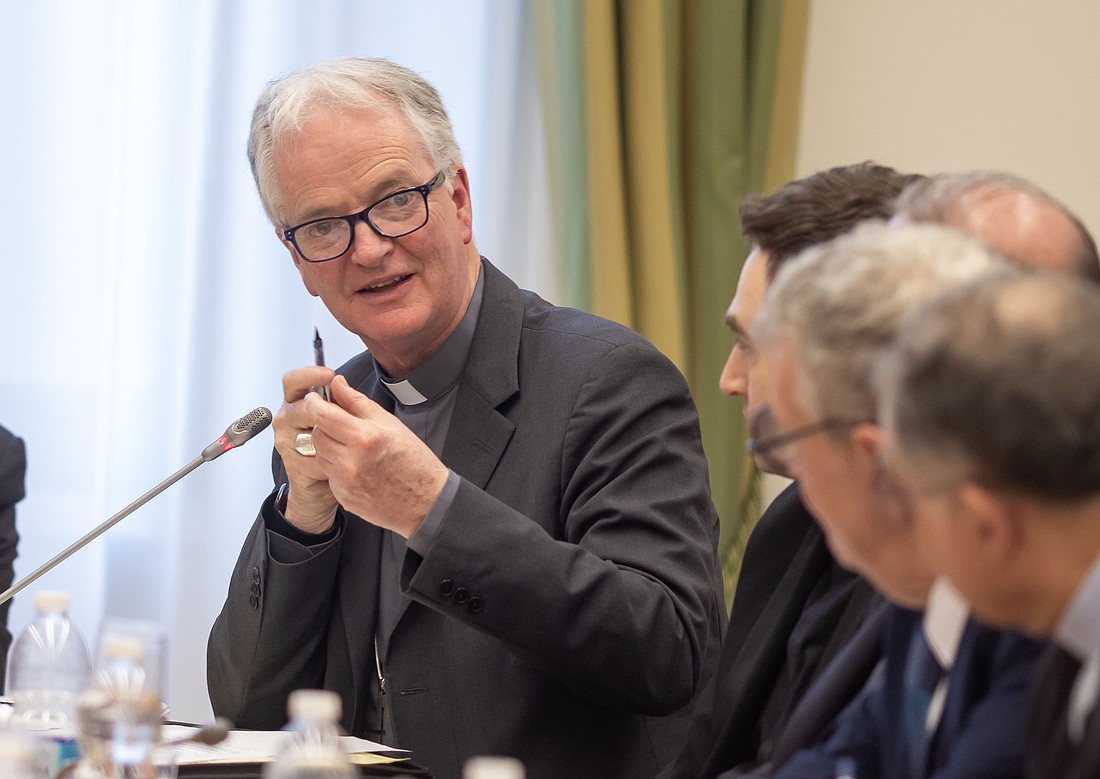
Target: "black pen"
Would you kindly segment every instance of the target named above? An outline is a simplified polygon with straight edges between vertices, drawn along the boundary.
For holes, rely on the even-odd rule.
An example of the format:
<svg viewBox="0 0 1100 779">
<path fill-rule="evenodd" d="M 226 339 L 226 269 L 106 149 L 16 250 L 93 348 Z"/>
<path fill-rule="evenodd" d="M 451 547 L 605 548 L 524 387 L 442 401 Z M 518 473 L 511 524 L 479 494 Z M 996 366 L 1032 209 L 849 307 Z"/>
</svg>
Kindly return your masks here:
<svg viewBox="0 0 1100 779">
<path fill-rule="evenodd" d="M 323 347 L 323 342 L 319 334 L 317 327 L 315 327 L 315 335 L 313 343 L 315 366 L 325 366 L 325 361 Z M 328 385 L 315 388 L 324 400 L 332 402 Z"/>
</svg>

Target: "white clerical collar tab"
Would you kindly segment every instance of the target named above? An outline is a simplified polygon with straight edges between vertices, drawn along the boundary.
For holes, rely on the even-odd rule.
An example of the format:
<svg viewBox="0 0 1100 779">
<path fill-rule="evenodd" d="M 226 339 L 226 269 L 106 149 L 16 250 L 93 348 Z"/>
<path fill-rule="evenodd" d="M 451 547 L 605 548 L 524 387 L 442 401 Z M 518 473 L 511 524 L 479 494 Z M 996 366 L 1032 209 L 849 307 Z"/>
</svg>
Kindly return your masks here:
<svg viewBox="0 0 1100 779">
<path fill-rule="evenodd" d="M 428 400 L 428 398 L 419 392 L 408 380 L 404 380 L 393 382 L 383 379 L 383 383 L 400 403 L 406 406 L 413 406 L 418 405 Z"/>
</svg>

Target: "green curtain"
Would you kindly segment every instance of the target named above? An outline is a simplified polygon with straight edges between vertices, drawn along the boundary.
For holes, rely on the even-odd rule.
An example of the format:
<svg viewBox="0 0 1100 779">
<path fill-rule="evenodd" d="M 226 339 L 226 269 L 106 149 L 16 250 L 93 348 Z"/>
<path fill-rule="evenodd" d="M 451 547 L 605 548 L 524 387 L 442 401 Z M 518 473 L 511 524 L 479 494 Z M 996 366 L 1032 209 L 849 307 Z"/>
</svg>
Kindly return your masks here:
<svg viewBox="0 0 1100 779">
<path fill-rule="evenodd" d="M 722 322 L 748 248 L 740 234 L 736 206 L 747 193 L 772 189 L 792 176 L 808 0 L 532 0 L 533 19 L 546 114 L 555 200 L 554 217 L 562 255 L 563 287 L 571 304 L 632 326 L 672 359 L 687 377 L 698 405 L 714 497 L 723 525 L 720 548 L 730 597 L 745 540 L 758 512 L 756 480 L 744 451 L 742 406 L 719 393 L 716 382 L 732 341 Z"/>
</svg>

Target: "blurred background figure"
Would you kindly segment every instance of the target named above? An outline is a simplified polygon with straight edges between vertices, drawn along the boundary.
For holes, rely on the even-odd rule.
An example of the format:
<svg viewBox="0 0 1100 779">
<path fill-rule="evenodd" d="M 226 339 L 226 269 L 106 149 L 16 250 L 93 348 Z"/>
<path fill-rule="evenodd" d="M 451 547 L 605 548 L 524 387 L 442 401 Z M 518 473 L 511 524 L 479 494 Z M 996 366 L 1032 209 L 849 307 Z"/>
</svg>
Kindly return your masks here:
<svg viewBox="0 0 1100 779">
<path fill-rule="evenodd" d="M 953 229 L 931 225 L 888 226 L 869 224 L 801 255 L 777 275 L 751 332 L 758 354 L 754 372 L 763 421 L 754 429 L 753 450 L 780 460 L 799 483 L 803 499 L 820 526 L 836 560 L 867 578 L 891 603 L 884 634 L 883 669 L 839 719 L 828 741 L 797 754 L 773 776 L 792 779 L 832 776 L 839 759 L 854 758 L 860 776 L 910 778 L 926 776 L 1023 777 L 1026 705 L 1032 668 L 1041 646 L 1019 635 L 990 629 L 969 618 L 968 606 L 941 578 L 940 564 L 925 545 L 882 465 L 873 368 L 907 317 L 927 301 L 947 290 L 990 273 L 1007 272 L 1008 265 L 977 241 Z"/>
<path fill-rule="evenodd" d="M 1100 425 L 1100 340 L 1100 292 L 1077 281 L 1045 275 L 977 282 L 934 301 L 905 328 L 880 370 L 879 415 L 884 427 L 886 463 L 914 510 L 922 540 L 943 564 L 944 571 L 983 621 L 1054 639 L 1039 667 L 1032 702 L 1030 775 L 1042 777 L 1090 777 L 1100 775 L 1100 719 L 1096 715 L 1100 662 Z"/>
<path fill-rule="evenodd" d="M 13 568 L 17 552 L 18 536 L 15 517 L 15 506 L 25 495 L 25 474 L 26 468 L 25 449 L 23 441 L 4 428 L 0 426 L 0 591 L 6 590 L 12 585 L 14 577 Z M 8 627 L 8 616 L 11 600 L 0 606 L 0 659 L 6 669 L 6 659 L 13 636 Z M 4 682 L 0 681 L 0 690 Z"/>
</svg>

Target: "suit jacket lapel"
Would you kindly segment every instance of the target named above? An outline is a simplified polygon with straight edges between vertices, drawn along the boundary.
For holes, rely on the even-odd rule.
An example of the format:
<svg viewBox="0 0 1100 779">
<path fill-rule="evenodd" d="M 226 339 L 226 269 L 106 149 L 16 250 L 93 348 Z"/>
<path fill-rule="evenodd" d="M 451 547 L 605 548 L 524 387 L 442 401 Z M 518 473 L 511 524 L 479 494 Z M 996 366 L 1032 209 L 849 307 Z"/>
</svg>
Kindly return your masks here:
<svg viewBox="0 0 1100 779">
<path fill-rule="evenodd" d="M 731 762 L 749 759 L 753 755 L 728 753 L 729 744 L 744 745 L 747 740 L 740 735 L 748 729 L 756 727 L 786 656 L 787 641 L 809 593 L 829 559 L 818 527 L 811 521 L 807 525 L 801 541 L 773 595 L 764 607 L 737 655 L 728 681 L 715 691 L 715 696 L 723 696 L 731 705 L 715 732 L 730 743 L 710 755 L 706 771 L 719 772 Z"/>
<path fill-rule="evenodd" d="M 1067 724 L 1068 703 L 1074 680 L 1080 668 L 1078 661 L 1066 651 L 1053 642 L 1046 650 L 1040 661 L 1036 674 L 1031 696 L 1029 729 L 1032 769 L 1031 774 L 1038 777 L 1072 777 L 1071 771 L 1078 756 L 1068 737 Z M 1098 730 L 1095 713 L 1086 734 L 1086 738 Z"/>
<path fill-rule="evenodd" d="M 1100 707 L 1093 710 L 1087 722 L 1080 750 L 1078 765 L 1079 774 L 1084 777 L 1100 775 Z"/>
<path fill-rule="evenodd" d="M 781 765 L 792 757 L 798 750 L 810 747 L 818 741 L 839 714 L 862 690 L 877 663 L 883 656 L 884 636 L 891 611 L 888 603 L 877 597 L 869 608 L 863 624 L 820 674 L 793 710 L 777 739 L 772 758 L 774 765 Z"/>
<path fill-rule="evenodd" d="M 514 432 L 514 424 L 496 410 L 498 406 L 518 391 L 518 356 L 524 310 L 522 296 L 517 287 L 487 261 L 483 260 L 485 279 L 482 304 L 474 337 L 459 388 L 442 459 L 455 472 L 481 489 L 485 487 Z"/>
</svg>

